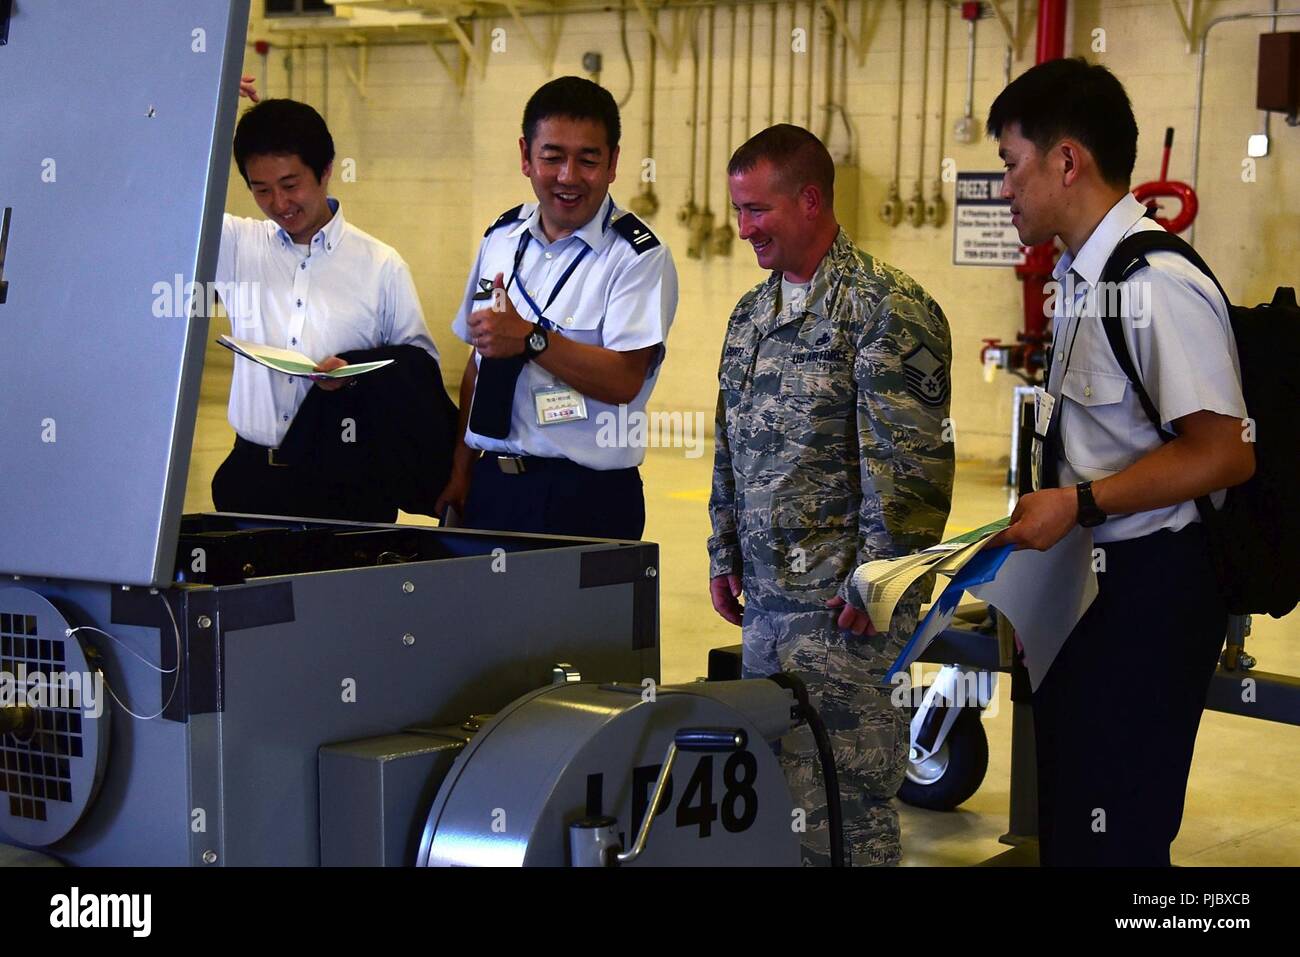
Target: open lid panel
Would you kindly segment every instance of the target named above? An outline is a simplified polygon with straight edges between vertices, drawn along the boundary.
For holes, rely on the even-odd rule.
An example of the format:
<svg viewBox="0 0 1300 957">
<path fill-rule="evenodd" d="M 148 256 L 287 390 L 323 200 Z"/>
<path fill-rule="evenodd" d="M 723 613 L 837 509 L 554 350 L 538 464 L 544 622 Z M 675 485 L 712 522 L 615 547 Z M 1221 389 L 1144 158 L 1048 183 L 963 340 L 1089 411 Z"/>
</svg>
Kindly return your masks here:
<svg viewBox="0 0 1300 957">
<path fill-rule="evenodd" d="M 129 0 L 0 0 L 0 232 L 0 327 L 0 573 L 138 584 L 165 584 L 173 568 L 208 327 L 202 306 L 193 317 L 187 283 L 210 284 L 215 274 L 250 0 Z"/>
</svg>

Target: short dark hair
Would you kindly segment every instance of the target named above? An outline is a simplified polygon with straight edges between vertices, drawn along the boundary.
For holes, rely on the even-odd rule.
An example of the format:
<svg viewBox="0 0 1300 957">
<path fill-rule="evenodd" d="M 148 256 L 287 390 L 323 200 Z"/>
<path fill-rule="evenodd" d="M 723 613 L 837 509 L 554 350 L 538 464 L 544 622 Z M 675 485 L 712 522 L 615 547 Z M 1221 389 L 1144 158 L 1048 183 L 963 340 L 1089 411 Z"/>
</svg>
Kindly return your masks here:
<svg viewBox="0 0 1300 957">
<path fill-rule="evenodd" d="M 241 176 L 249 183 L 245 165 L 250 157 L 261 155 L 296 155 L 315 173 L 318 183 L 335 156 L 334 143 L 325 121 L 315 109 L 304 103 L 288 99 L 267 99 L 252 107 L 241 116 L 234 135 L 234 157 Z"/>
<path fill-rule="evenodd" d="M 620 141 L 621 129 L 618 107 L 610 92 L 592 81 L 577 76 L 564 76 L 548 82 L 535 91 L 526 104 L 522 124 L 523 136 L 530 151 L 540 121 L 557 116 L 578 120 L 593 120 L 603 124 L 611 156 Z"/>
<path fill-rule="evenodd" d="M 1033 143 L 1040 152 L 1046 152 L 1064 137 L 1076 139 L 1092 153 L 1103 179 L 1112 186 L 1128 187 L 1136 159 L 1138 130 L 1129 99 L 1120 81 L 1105 67 L 1089 63 L 1080 57 L 1049 61 L 1032 67 L 1014 80 L 1000 93 L 991 106 L 987 123 L 987 133 L 997 139 L 1008 124 L 1018 123 L 1022 135 Z"/>
<path fill-rule="evenodd" d="M 833 206 L 834 163 L 824 144 L 809 130 L 790 124 L 778 124 L 761 131 L 742 144 L 732 155 L 726 169 L 729 176 L 751 171 L 764 159 L 775 167 L 781 186 L 794 194 L 809 184 L 820 188 L 828 207 Z"/>
</svg>

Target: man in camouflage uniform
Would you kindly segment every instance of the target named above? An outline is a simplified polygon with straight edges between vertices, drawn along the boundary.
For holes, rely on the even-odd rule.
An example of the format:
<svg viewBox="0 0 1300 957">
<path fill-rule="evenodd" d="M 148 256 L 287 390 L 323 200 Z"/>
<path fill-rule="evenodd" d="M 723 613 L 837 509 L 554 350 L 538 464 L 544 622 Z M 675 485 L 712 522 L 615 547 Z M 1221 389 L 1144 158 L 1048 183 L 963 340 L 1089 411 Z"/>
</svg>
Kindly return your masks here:
<svg viewBox="0 0 1300 957">
<path fill-rule="evenodd" d="M 780 125 L 761 132 L 735 151 L 728 168 L 741 239 L 750 242 L 771 277 L 741 298 L 729 321 L 721 363 L 709 548 L 712 599 L 721 616 L 742 626 L 746 678 L 790 670 L 802 677 L 827 726 L 838 770 L 845 830 L 845 862 L 857 865 L 896 865 L 901 855 L 897 812 L 890 803 L 904 778 L 909 748 L 909 709 L 894 706 L 884 675 L 915 629 L 925 581 L 903 597 L 888 633 L 875 633 L 849 577 L 862 562 L 912 553 L 939 541 L 950 506 L 955 457 L 948 418 L 951 347 L 947 321 L 937 303 L 910 277 L 860 251 L 838 227 L 832 207 L 834 164 L 820 140 L 798 127 Z M 783 740 L 781 760 L 797 807 L 807 811 L 803 848 L 804 864 L 829 864 L 826 801 L 811 731 L 805 726 Z"/>
</svg>

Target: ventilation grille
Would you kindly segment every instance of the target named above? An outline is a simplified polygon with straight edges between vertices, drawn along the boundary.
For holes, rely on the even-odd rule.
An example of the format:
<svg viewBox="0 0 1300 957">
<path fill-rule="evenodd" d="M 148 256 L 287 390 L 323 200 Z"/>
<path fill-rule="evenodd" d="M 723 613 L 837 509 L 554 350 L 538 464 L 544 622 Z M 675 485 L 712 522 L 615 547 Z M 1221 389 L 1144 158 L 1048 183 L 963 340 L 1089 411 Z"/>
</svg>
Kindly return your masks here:
<svg viewBox="0 0 1300 957">
<path fill-rule="evenodd" d="M 49 707 L 37 709 L 35 730 L 25 741 L 12 733 L 0 737 L 0 788 L 8 797 L 10 815 L 16 818 L 42 822 L 47 821 L 47 802 L 54 801 L 70 804 L 72 800 L 71 759 L 83 756 L 82 715 L 78 709 Z M 0 613 L 0 670 L 20 697 L 28 689 L 27 676 L 39 672 L 48 681 L 50 674 L 66 671 L 64 636 L 55 639 L 38 636 L 36 615 Z"/>
</svg>

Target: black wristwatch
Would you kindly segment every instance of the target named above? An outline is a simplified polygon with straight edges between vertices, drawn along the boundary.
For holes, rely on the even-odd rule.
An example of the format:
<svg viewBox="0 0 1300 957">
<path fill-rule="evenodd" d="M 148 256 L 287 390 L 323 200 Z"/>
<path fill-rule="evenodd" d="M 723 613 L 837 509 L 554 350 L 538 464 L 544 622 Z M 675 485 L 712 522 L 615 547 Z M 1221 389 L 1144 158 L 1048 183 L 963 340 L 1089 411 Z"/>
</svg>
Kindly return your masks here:
<svg viewBox="0 0 1300 957">
<path fill-rule="evenodd" d="M 1092 481 L 1077 483 L 1076 488 L 1078 503 L 1078 522 L 1081 527 L 1092 528 L 1100 525 L 1106 521 L 1107 516 L 1097 505 L 1092 493 Z"/>
<path fill-rule="evenodd" d="M 547 330 L 539 325 L 529 334 L 525 341 L 524 355 L 526 359 L 531 360 L 535 359 L 545 351 L 549 343 Z"/>
</svg>

